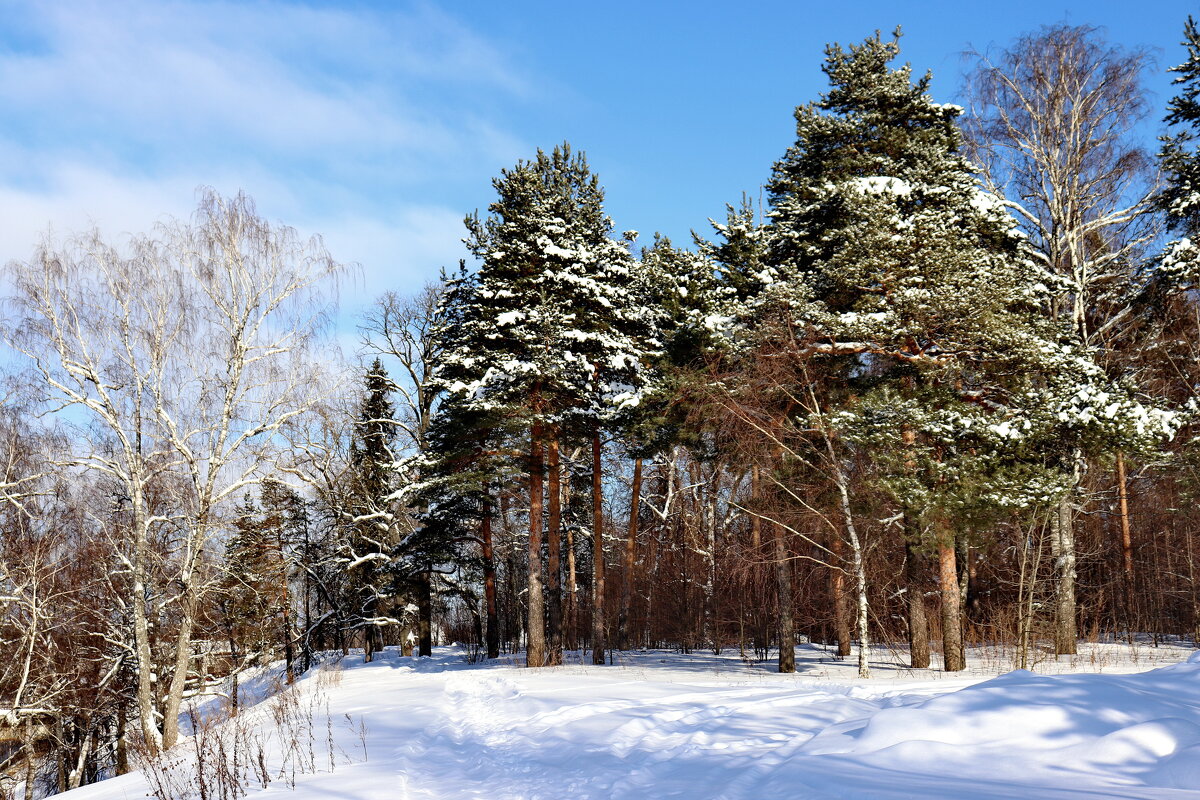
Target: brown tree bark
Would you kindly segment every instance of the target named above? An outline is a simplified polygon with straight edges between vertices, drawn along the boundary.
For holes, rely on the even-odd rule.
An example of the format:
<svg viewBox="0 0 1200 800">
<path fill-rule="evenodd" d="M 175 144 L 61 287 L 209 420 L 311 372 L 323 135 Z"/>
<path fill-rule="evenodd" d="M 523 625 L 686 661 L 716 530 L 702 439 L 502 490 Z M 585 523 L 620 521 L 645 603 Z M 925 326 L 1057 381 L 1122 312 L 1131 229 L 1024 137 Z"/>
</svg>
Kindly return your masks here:
<svg viewBox="0 0 1200 800">
<path fill-rule="evenodd" d="M 776 588 L 778 603 L 779 631 L 779 651 L 778 672 L 783 673 L 795 673 L 795 646 L 796 642 L 792 602 L 792 565 L 786 546 L 783 526 L 776 524 L 772 524 L 774 544 Z"/>
<path fill-rule="evenodd" d="M 605 618 L 605 573 L 603 531 L 602 455 L 600 433 L 598 428 L 593 432 L 592 443 L 592 490 L 593 512 L 593 603 L 592 630 L 592 664 L 604 665 L 607 646 Z"/>
<path fill-rule="evenodd" d="M 631 500 L 628 532 L 625 544 L 622 598 L 618 624 L 618 632 L 619 649 L 624 650 L 629 649 L 632 600 L 634 580 L 634 569 L 636 557 L 636 542 L 637 538 L 643 463 L 641 458 L 636 458 L 634 464 L 634 471 L 631 489 Z"/>
<path fill-rule="evenodd" d="M 910 667 L 923 669 L 930 666 L 930 638 L 924 591 L 924 557 L 919 551 L 909 527 L 910 516 L 905 515 L 905 572 L 910 654 Z"/>
<path fill-rule="evenodd" d="M 542 537 L 543 489 L 543 462 L 542 425 L 536 422 L 532 425 L 529 458 L 529 507 L 528 574 L 527 602 L 528 608 L 526 663 L 528 667 L 543 667 L 547 662 L 541 560 Z"/>
<path fill-rule="evenodd" d="M 567 580 L 564 622 L 564 637 L 566 641 L 566 646 L 572 651 L 578 648 L 578 610 L 579 606 L 575 548 L 574 528 L 569 525 L 566 532 L 566 542 Z"/>
<path fill-rule="evenodd" d="M 961 597 L 957 569 L 957 561 L 954 543 L 951 537 L 944 535 L 938 546 L 940 590 L 942 606 L 943 640 L 943 658 L 945 671 L 960 671 L 965 669 L 965 653 L 963 647 L 961 612 Z"/>
<path fill-rule="evenodd" d="M 561 568 L 561 477 L 559 444 L 556 433 L 552 432 L 547 448 L 548 481 L 547 486 L 548 511 L 547 542 L 548 557 L 547 562 L 547 665 L 561 665 L 563 660 Z"/>
<path fill-rule="evenodd" d="M 432 571 L 426 571 L 420 575 L 419 580 L 417 601 L 418 609 L 418 655 L 427 657 L 432 656 L 432 613 L 433 609 L 432 584 Z"/>
<path fill-rule="evenodd" d="M 846 573 L 841 565 L 845 563 L 844 554 L 844 541 L 835 531 L 831 541 L 831 549 L 835 565 L 830 571 L 830 587 L 833 603 L 838 657 L 849 657 L 852 651 L 852 629 L 850 609 L 845 588 Z"/>
<path fill-rule="evenodd" d="M 1131 636 L 1135 625 L 1134 614 L 1134 574 L 1131 532 L 1127 496 L 1127 481 L 1123 453 L 1119 450 L 1116 455 L 1116 466 L 1121 540 L 1126 628 Z"/>
<path fill-rule="evenodd" d="M 499 622 L 497 610 L 496 566 L 495 562 L 492 522 L 492 511 L 490 497 L 485 496 L 482 502 L 480 529 L 480 535 L 482 546 L 486 625 L 486 650 L 488 659 L 496 659 L 499 655 Z"/>
</svg>

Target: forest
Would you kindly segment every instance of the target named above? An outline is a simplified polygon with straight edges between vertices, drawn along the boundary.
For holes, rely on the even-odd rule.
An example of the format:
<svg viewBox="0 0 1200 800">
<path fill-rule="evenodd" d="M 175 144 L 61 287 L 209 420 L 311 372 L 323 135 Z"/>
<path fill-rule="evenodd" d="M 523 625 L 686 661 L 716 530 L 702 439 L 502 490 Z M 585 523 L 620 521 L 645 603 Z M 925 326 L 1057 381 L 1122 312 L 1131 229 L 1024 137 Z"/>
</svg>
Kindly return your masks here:
<svg viewBox="0 0 1200 800">
<path fill-rule="evenodd" d="M 1155 42 L 1174 61 L 1175 95 L 1160 109 L 1144 89 L 1152 52 L 1110 43 L 1101 29 L 1064 23 L 1041 28 L 990 52 L 972 52 L 961 86 L 904 66 L 900 30 L 825 49 L 826 92 L 795 107 L 795 141 L 721 220 L 698 220 L 692 243 L 620 229 L 606 213 L 603 184 L 574 144 L 555 144 L 502 171 L 463 227 L 466 258 L 425 287 L 396 287 L 357 320 L 357 352 L 341 354 L 335 340 L 338 290 L 353 274 L 320 240 L 262 217 L 249 197 L 202 190 L 195 214 L 116 241 L 93 232 L 47 237 L 29 259 L 5 266 L 0 458 L 0 768 L 30 800 L 128 772 L 138 760 L 176 746 L 189 698 L 224 691 L 236 708 L 239 674 L 281 660 L 289 683 L 333 653 L 430 655 L 435 644 L 460 643 L 473 661 L 517 655 L 527 667 L 620 664 L 628 651 L 730 652 L 793 673 L 798 644 L 819 644 L 866 676 L 885 651 L 917 670 L 963 671 L 970 648 L 997 648 L 1015 669 L 1075 653 L 1080 642 L 1200 638 L 1200 445 L 1200 250 L 1190 239 L 1200 226 L 1200 30 L 1187 19 L 1180 44 Z"/>
</svg>

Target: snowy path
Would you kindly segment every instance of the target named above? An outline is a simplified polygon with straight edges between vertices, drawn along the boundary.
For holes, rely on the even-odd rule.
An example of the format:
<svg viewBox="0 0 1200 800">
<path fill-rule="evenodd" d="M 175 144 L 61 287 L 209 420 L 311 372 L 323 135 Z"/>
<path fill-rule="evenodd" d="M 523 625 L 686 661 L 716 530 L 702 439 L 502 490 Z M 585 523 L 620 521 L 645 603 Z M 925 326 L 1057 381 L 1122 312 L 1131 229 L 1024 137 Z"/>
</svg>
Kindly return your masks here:
<svg viewBox="0 0 1200 800">
<path fill-rule="evenodd" d="M 252 796 L 361 800 L 419 798 L 721 798 L 729 800 L 778 797 L 819 798 L 1200 798 L 1200 660 L 1138 674 L 1042 676 L 1020 671 L 981 683 L 979 678 L 835 683 L 753 670 L 713 672 L 682 656 L 645 657 L 640 666 L 594 668 L 577 666 L 537 671 L 505 666 L 470 666 L 449 652 L 430 659 L 403 659 L 390 652 L 374 664 L 349 663 L 331 697 L 332 713 L 364 717 L 368 730 L 368 761 L 339 767 L 335 772 L 301 777 L 295 793 L 277 785 Z M 67 795 L 72 800 L 112 800 L 144 796 L 138 776 L 128 776 Z"/>
</svg>

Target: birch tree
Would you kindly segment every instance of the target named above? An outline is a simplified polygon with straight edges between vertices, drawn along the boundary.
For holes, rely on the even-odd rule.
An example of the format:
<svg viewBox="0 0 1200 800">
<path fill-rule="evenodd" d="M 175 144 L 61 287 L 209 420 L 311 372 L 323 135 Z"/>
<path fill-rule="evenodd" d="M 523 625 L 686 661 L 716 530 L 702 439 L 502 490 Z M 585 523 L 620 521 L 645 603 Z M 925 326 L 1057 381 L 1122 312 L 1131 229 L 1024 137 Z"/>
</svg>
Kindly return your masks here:
<svg viewBox="0 0 1200 800">
<path fill-rule="evenodd" d="M 972 53 L 975 65 L 968 79 L 967 96 L 972 111 L 965 123 L 970 156 L 978 163 L 993 194 L 1003 198 L 1028 236 L 1034 256 L 1059 281 L 1048 304 L 1050 314 L 1069 323 L 1079 347 L 1111 350 L 1135 322 L 1136 304 L 1128 302 L 1136 291 L 1137 279 L 1133 269 L 1158 231 L 1158 218 L 1150 214 L 1156 190 L 1150 157 L 1136 137 L 1138 127 L 1149 109 L 1142 81 L 1152 63 L 1148 53 L 1107 44 L 1094 26 L 1059 24 L 1019 37 L 1011 46 L 994 53 Z M 1056 650 L 1063 655 L 1076 653 L 1076 563 L 1074 518 L 1081 502 L 1078 489 L 1088 465 L 1084 450 L 1075 446 L 1062 454 L 1062 466 L 1074 490 L 1063 495 L 1051 529 L 1051 547 L 1056 566 Z"/>
<path fill-rule="evenodd" d="M 295 230 L 265 221 L 245 194 L 228 199 L 206 189 L 193 220 L 163 223 L 152 235 L 133 236 L 124 246 L 109 245 L 97 231 L 59 243 L 47 238 L 29 261 L 11 263 L 7 270 L 19 319 L 7 340 L 25 358 L 43 390 L 45 402 L 87 436 L 92 445 L 64 462 L 94 471 L 120 487 L 130 520 L 128 536 L 119 545 L 119 557 L 130 574 L 139 726 L 150 748 L 170 748 L 176 741 L 197 613 L 214 583 L 214 570 L 207 569 L 227 505 L 261 477 L 282 427 L 318 400 L 306 373 L 332 305 L 334 279 L 343 271 L 318 238 L 303 240 Z M 151 656 L 149 603 L 171 603 L 179 617 L 169 681 L 155 674 Z M 173 539 L 172 596 L 161 599 L 149 584 L 150 542 L 160 534 Z M 178 492 L 167 511 L 151 502 L 156 483 Z"/>
</svg>

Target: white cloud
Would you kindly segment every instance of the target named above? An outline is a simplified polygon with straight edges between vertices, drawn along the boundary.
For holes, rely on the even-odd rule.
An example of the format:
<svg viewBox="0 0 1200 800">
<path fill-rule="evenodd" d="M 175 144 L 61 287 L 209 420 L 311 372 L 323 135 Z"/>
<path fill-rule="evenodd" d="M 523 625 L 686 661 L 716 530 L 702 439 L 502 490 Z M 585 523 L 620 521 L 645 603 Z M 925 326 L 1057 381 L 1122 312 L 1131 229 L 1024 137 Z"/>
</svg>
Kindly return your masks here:
<svg viewBox="0 0 1200 800">
<path fill-rule="evenodd" d="M 49 224 L 63 233 L 96 225 L 109 236 L 149 229 L 159 218 L 190 215 L 199 185 L 210 185 L 225 194 L 246 190 L 266 217 L 324 235 L 334 257 L 362 264 L 362 279 L 343 293 L 346 307 L 360 306 L 385 289 L 413 290 L 461 257 L 462 215 L 478 203 L 460 201 L 461 196 L 488 199 L 487 177 L 528 151 L 497 109 L 528 102 L 538 82 L 522 74 L 498 48 L 454 18 L 426 4 L 382 10 L 282 3 L 182 2 L 66 2 L 24 4 L 10 11 L 9 32 L 0 32 L 0 198 L 0 260 L 27 257 Z"/>
<path fill-rule="evenodd" d="M 305 151 L 334 145 L 376 148 L 417 148 L 436 152 L 458 144 L 457 119 L 434 106 L 419 103 L 419 95 L 437 86 L 524 93 L 524 83 L 495 50 L 448 17 L 424 7 L 405 13 L 351 12 L 283 4 L 58 2 L 36 5 L 31 24 L 42 45 L 0 58 L 0 96 L 11 111 L 54 111 L 54 124 L 90 128 L 101 136 L 115 132 L 160 146 L 180 140 L 194 142 L 221 135 L 260 145 Z"/>
</svg>

